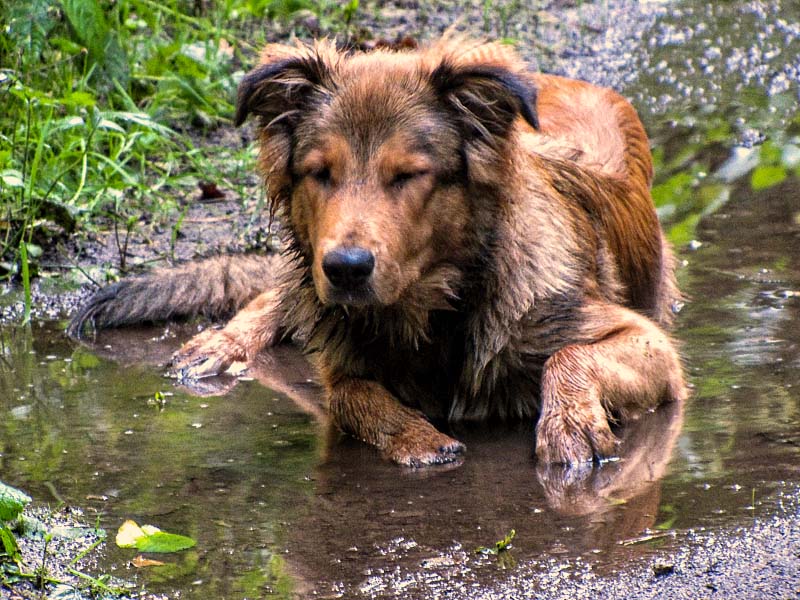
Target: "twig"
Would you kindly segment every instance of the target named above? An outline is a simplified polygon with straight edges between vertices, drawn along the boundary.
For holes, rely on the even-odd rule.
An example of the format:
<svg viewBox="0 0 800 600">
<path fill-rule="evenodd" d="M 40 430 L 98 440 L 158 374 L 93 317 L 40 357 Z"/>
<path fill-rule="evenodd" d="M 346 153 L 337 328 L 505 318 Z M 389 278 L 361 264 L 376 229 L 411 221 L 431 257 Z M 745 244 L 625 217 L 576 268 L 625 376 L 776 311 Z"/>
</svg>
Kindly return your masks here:
<svg viewBox="0 0 800 600">
<path fill-rule="evenodd" d="M 623 540 L 617 543 L 623 546 L 630 546 L 668 537 L 676 537 L 676 531 L 669 531 L 667 532 L 650 534 L 631 539 Z"/>
</svg>

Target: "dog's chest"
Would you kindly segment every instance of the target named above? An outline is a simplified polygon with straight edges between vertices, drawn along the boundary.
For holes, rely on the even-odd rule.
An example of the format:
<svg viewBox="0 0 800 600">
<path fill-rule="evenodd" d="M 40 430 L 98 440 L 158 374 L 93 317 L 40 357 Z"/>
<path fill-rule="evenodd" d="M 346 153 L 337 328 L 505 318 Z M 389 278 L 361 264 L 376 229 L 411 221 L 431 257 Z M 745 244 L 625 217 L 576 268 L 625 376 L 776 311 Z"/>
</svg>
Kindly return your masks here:
<svg viewBox="0 0 800 600">
<path fill-rule="evenodd" d="M 432 418 L 446 418 L 455 395 L 464 369 L 465 353 L 465 337 L 463 321 L 455 315 L 446 313 L 432 320 L 428 340 L 414 344 L 382 337 L 362 347 L 362 351 L 372 375 L 404 404 L 420 410 Z"/>
<path fill-rule="evenodd" d="M 530 416 L 536 409 L 539 369 L 516 356 L 509 358 L 503 353 L 487 365 L 489 373 L 480 373 L 482 383 L 474 388 L 466 379 L 476 376 L 474 362 L 477 358 L 473 344 L 469 343 L 465 322 L 453 313 L 445 313 L 432 320 L 429 341 L 416 344 L 390 344 L 385 340 L 376 340 L 375 348 L 364 348 L 364 355 L 371 364 L 371 375 L 379 381 L 405 405 L 419 409 L 432 419 L 448 419 L 454 417 L 454 405 L 463 403 L 464 413 L 455 417 L 470 419 L 479 414 L 481 418 L 512 418 Z"/>
</svg>

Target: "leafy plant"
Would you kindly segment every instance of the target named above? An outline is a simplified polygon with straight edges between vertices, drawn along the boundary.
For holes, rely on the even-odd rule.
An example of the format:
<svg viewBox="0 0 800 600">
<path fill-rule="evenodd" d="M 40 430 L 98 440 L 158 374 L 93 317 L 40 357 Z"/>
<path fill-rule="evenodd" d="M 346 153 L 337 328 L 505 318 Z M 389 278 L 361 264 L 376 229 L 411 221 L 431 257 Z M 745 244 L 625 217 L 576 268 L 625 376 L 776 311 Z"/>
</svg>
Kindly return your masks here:
<svg viewBox="0 0 800 600">
<path fill-rule="evenodd" d="M 498 541 L 491 547 L 487 547 L 481 546 L 475 549 L 475 553 L 487 555 L 488 554 L 492 554 L 496 555 L 503 552 L 506 552 L 512 548 L 512 542 L 516 534 L 516 530 L 511 529 L 509 533 L 502 539 Z"/>
<path fill-rule="evenodd" d="M 62 0 L 63 10 L 72 28 L 75 40 L 87 49 L 89 68 L 93 70 L 93 77 L 103 86 L 103 77 L 123 86 L 127 86 L 129 74 L 128 58 L 115 32 L 110 26 L 106 16 L 108 7 L 101 6 L 99 0 Z M 113 4 L 108 12 L 113 20 L 117 15 Z"/>
<path fill-rule="evenodd" d="M 21 556 L 16 538 L 11 530 L 8 526 L 4 525 L 0 527 L 0 564 L 7 562 L 11 562 L 17 564 L 21 562 Z"/>
<path fill-rule="evenodd" d="M 254 158 L 248 151 L 230 161 L 231 150 L 203 152 L 194 147 L 198 137 L 231 120 L 237 80 L 243 67 L 272 31 L 292 28 L 293 19 L 312 14 L 330 31 L 348 31 L 359 11 L 359 0 L 226 0 L 199 4 L 178 0 L 7 0 L 0 9 L 0 143 L 0 276 L 21 278 L 26 267 L 30 279 L 36 276 L 39 259 L 57 239 L 73 232 L 123 222 L 128 238 L 143 224 L 168 225 L 177 233 L 182 223 L 177 198 L 194 189 L 198 180 L 211 178 L 221 184 L 236 188 L 228 172 L 240 172 L 243 160 L 249 172 Z"/>
<path fill-rule="evenodd" d="M 25 506 L 31 502 L 31 498 L 22 491 L 1 482 L 0 483 L 0 522 L 7 522 L 16 519 L 22 512 Z"/>
<path fill-rule="evenodd" d="M 16 537 L 9 523 L 17 520 L 27 504 L 31 502 L 31 498 L 22 491 L 0 482 L 0 580 L 7 579 L 9 575 L 19 573 L 19 568 L 22 563 L 22 557 Z"/>
<path fill-rule="evenodd" d="M 9 570 L 17 572 L 22 561 L 16 536 L 9 525 L 10 522 L 17 520 L 25 507 L 32 500 L 26 493 L 0 481 L 0 576 Z"/>
<path fill-rule="evenodd" d="M 105 532 L 97 526 L 91 527 L 64 525 L 62 518 L 54 513 L 40 514 L 42 520 L 23 512 L 32 499 L 24 492 L 0 482 L 0 585 L 11 590 L 13 597 L 39 597 L 80 599 L 87 598 L 117 598 L 128 595 L 125 590 L 113 584 L 109 575 L 94 577 L 76 569 L 76 564 L 100 546 L 105 540 Z M 21 547 L 18 541 L 21 537 L 37 541 Z M 71 552 L 88 541 L 88 545 L 70 559 Z M 31 593 L 31 588 L 39 591 L 35 594 Z M 39 554 L 36 549 L 41 542 Z"/>
<path fill-rule="evenodd" d="M 653 157 L 656 174 L 652 194 L 660 218 L 672 243 L 679 246 L 689 243 L 695 236 L 696 227 L 702 217 L 715 211 L 726 202 L 730 195 L 732 186 L 740 182 L 748 183 L 755 192 L 777 185 L 793 174 L 800 177 L 800 116 L 795 117 L 784 131 L 772 130 L 769 138 L 750 148 L 735 145 L 737 138 L 728 120 L 720 115 L 712 116 L 705 120 L 689 119 L 654 139 Z"/>
</svg>

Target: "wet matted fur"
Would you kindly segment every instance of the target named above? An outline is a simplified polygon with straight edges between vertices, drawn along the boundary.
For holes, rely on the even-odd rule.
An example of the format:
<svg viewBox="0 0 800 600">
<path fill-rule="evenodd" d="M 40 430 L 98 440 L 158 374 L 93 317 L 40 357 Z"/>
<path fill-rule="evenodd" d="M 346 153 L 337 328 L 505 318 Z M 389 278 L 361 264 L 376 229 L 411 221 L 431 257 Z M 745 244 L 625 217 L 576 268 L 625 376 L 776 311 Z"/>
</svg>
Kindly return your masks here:
<svg viewBox="0 0 800 600">
<path fill-rule="evenodd" d="M 373 445 L 397 463 L 416 465 L 453 461 L 465 447 L 434 427 L 430 422 L 501 419 L 536 419 L 536 455 L 547 463 L 576 463 L 614 455 L 616 440 L 609 425 L 685 395 L 681 364 L 667 333 L 679 295 L 673 275 L 674 265 L 649 196 L 652 170 L 648 139 L 632 106 L 616 93 L 581 82 L 530 72 L 507 45 L 471 43 L 451 38 L 414 52 L 343 53 L 327 42 L 293 47 L 270 44 L 240 86 L 236 120 L 241 124 L 251 115 L 258 117 L 261 168 L 272 209 L 281 220 L 288 250 L 269 270 L 276 283 L 267 285 L 261 267 L 236 267 L 238 259 L 218 258 L 195 264 L 192 279 L 211 290 L 217 306 L 228 308 L 250 302 L 223 329 L 205 331 L 176 353 L 175 365 L 191 376 L 214 375 L 236 360 L 246 360 L 291 332 L 316 354 L 331 417 L 340 428 Z M 101 327 L 127 322 L 132 311 L 149 319 L 209 310 L 200 293 L 178 290 L 176 271 L 164 269 L 98 294 L 75 319 L 71 331 L 79 333 L 88 318 Z"/>
</svg>

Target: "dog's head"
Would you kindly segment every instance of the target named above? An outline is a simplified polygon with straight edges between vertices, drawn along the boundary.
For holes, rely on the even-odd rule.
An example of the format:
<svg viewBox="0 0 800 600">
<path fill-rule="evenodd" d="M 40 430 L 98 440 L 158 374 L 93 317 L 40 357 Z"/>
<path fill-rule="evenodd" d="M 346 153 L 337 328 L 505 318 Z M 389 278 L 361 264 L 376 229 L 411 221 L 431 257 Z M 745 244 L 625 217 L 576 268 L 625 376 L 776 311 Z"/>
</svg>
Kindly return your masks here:
<svg viewBox="0 0 800 600">
<path fill-rule="evenodd" d="M 492 45 L 465 47 L 450 41 L 419 52 L 342 53 L 325 41 L 310 47 L 267 46 L 260 64 L 240 83 L 236 120 L 240 125 L 250 113 L 260 117 L 261 166 L 272 205 L 287 221 L 293 243 L 309 267 L 320 302 L 353 306 L 390 305 L 426 286 L 451 294 L 457 266 L 470 246 L 471 222 L 481 203 L 491 202 L 477 191 L 497 185 L 506 169 L 516 121 L 523 120 L 536 128 L 535 91 L 521 64 L 508 50 Z"/>
</svg>

